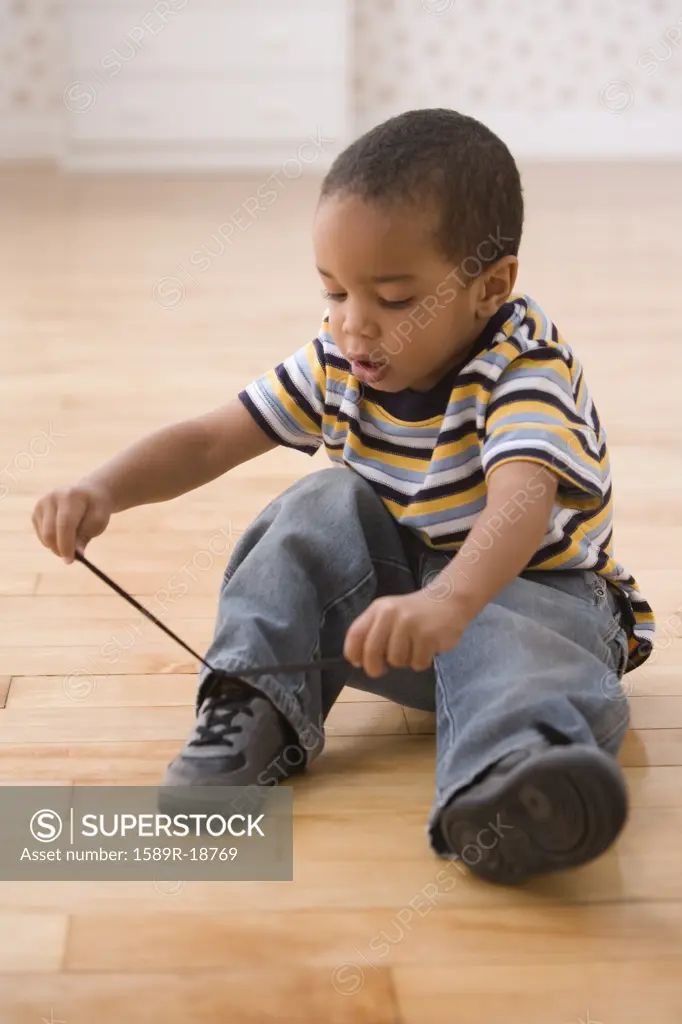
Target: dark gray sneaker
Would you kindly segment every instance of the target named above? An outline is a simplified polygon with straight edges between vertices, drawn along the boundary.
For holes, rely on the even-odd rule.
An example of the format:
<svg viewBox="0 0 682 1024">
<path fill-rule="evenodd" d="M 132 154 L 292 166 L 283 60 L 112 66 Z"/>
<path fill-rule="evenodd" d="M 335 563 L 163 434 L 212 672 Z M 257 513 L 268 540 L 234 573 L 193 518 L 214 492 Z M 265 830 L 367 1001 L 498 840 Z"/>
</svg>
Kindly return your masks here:
<svg viewBox="0 0 682 1024">
<path fill-rule="evenodd" d="M 271 702 L 241 680 L 225 677 L 217 682 L 201 705 L 191 734 L 179 754 L 167 767 L 159 796 L 159 808 L 166 813 L 191 813 L 205 807 L 217 812 L 216 800 L 219 794 L 212 794 L 211 787 L 265 787 L 274 785 L 295 772 L 299 762 L 304 764 L 305 752 L 293 742 L 290 727 Z M 300 756 L 283 760 L 282 753 L 297 750 Z"/>
<path fill-rule="evenodd" d="M 531 877 L 575 867 L 593 860 L 607 850 L 618 836 L 627 819 L 628 799 L 623 773 L 615 760 L 596 747 L 580 744 L 542 746 L 514 752 L 497 763 L 482 779 L 454 797 L 442 812 L 439 824 L 443 839 L 449 850 L 458 855 L 474 874 L 488 881 L 503 884 L 521 883 Z"/>
</svg>

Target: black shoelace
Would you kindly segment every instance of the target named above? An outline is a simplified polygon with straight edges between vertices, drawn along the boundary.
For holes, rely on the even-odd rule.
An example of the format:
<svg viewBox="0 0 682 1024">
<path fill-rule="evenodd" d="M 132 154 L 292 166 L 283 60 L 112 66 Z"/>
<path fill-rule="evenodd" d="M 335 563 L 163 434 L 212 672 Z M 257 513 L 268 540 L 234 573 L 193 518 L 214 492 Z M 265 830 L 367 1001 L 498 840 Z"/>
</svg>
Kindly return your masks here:
<svg viewBox="0 0 682 1024">
<path fill-rule="evenodd" d="M 175 641 L 219 678 L 227 676 L 225 672 L 212 666 L 156 617 L 109 577 L 90 562 L 82 553 L 77 551 L 74 558 L 84 565 Z M 289 663 L 279 663 L 237 670 L 240 677 L 258 677 L 264 675 L 280 675 L 339 667 L 351 668 L 350 664 L 344 657 L 321 659 L 311 662 Z"/>
<path fill-rule="evenodd" d="M 254 712 L 249 702 L 249 698 L 254 696 L 254 692 L 236 682 L 230 683 L 218 683 L 217 687 L 204 701 L 202 709 L 206 716 L 204 722 L 197 724 L 191 746 L 214 745 L 221 742 L 230 748 L 233 744 L 233 737 L 242 731 L 242 726 L 233 724 L 235 717 L 241 713 L 253 718 Z"/>
</svg>

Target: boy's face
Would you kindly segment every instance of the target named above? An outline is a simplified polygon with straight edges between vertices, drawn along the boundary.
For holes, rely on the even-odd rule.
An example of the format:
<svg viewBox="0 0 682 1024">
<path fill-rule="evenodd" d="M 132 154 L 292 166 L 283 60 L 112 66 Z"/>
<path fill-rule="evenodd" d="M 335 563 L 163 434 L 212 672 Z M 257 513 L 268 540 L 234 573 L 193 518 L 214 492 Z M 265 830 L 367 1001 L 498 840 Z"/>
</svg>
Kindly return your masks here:
<svg viewBox="0 0 682 1024">
<path fill-rule="evenodd" d="M 393 392 L 408 388 L 427 391 L 464 356 L 489 319 L 506 300 L 516 277 L 516 258 L 511 256 L 494 263 L 493 241 L 481 239 L 480 255 L 454 264 L 438 251 L 434 238 L 437 225 L 437 211 L 404 204 L 391 210 L 343 193 L 322 199 L 315 216 L 313 239 L 317 267 L 325 287 L 329 307 L 331 334 L 358 380 L 381 390 Z"/>
</svg>

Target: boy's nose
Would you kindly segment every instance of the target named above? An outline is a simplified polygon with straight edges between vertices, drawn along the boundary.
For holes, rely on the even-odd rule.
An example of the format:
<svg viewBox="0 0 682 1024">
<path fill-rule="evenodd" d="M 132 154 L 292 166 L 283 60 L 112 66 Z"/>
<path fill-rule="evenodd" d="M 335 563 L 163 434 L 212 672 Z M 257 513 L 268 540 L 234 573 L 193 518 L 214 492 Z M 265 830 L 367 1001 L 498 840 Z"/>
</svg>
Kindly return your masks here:
<svg viewBox="0 0 682 1024">
<path fill-rule="evenodd" d="M 350 359 L 363 360 L 371 359 L 371 352 L 376 347 L 379 336 L 379 332 L 375 331 L 370 325 L 368 327 L 350 332 L 344 330 L 344 345 L 347 355 Z"/>
<path fill-rule="evenodd" d="M 350 348 L 361 352 L 365 348 L 366 342 L 374 339 L 377 335 L 378 329 L 366 312 L 357 304 L 350 303 L 344 311 L 343 330 Z"/>
</svg>

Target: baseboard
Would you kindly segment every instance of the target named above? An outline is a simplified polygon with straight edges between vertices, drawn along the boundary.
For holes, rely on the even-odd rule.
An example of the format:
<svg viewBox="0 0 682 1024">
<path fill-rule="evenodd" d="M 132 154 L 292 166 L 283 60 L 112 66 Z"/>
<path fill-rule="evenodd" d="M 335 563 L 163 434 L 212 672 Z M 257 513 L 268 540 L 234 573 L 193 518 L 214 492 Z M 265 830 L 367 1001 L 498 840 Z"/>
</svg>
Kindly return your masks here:
<svg viewBox="0 0 682 1024">
<path fill-rule="evenodd" d="M 337 144 L 319 152 L 313 160 L 305 162 L 295 157 L 299 141 L 289 143 L 267 143 L 244 146 L 233 143 L 219 143 L 198 145 L 194 142 L 165 144 L 154 143 L 146 146 L 137 144 L 73 143 L 58 153 L 58 163 L 64 170 L 82 172 L 137 172 L 144 173 L 197 171 L 262 171 L 272 175 L 279 173 L 284 181 L 310 175 L 316 176 L 328 169 L 342 145 Z"/>
<path fill-rule="evenodd" d="M 0 161 L 33 160 L 40 160 L 54 158 L 58 152 L 61 127 L 59 115 L 32 115 L 27 113 L 20 116 L 0 114 Z"/>
</svg>

